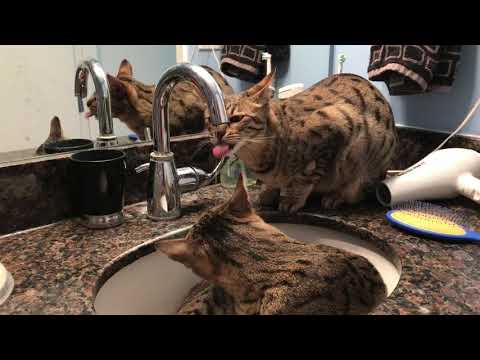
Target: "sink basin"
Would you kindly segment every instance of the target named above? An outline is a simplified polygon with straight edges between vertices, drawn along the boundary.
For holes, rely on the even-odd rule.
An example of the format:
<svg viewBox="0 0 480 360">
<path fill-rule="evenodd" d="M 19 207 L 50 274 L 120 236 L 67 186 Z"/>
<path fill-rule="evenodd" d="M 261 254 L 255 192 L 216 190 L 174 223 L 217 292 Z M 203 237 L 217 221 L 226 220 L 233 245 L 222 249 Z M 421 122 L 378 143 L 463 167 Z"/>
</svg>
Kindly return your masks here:
<svg viewBox="0 0 480 360">
<path fill-rule="evenodd" d="M 14 282 L 12 277 L 10 273 L 6 270 L 4 266 L 0 262 L 0 305 L 2 305 L 7 299 L 10 295 L 12 291 L 14 286 Z"/>
<path fill-rule="evenodd" d="M 201 279 L 182 264 L 173 261 L 159 251 L 154 251 L 137 259 L 114 274 L 100 287 L 94 302 L 95 313 L 106 315 L 142 315 L 153 314 L 162 315 L 175 314 L 177 309 L 188 292 Z M 308 243 L 319 243 L 346 250 L 364 257 L 374 265 L 384 280 L 389 295 L 393 292 L 399 281 L 401 272 L 398 260 L 392 258 L 369 241 L 363 240 L 356 236 L 322 226 L 275 222 L 269 222 L 289 236 Z M 164 239 L 177 237 L 187 232 L 187 228 L 162 236 Z"/>
</svg>

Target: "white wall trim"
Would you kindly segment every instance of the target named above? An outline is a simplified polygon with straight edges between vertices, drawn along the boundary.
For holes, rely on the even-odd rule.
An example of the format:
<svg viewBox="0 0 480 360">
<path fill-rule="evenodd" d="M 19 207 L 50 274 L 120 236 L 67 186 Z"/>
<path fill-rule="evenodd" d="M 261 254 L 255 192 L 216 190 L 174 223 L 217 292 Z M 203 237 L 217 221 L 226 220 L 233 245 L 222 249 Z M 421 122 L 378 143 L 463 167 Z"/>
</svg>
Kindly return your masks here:
<svg viewBox="0 0 480 360">
<path fill-rule="evenodd" d="M 73 51 L 73 61 L 74 69 L 76 69 L 81 62 L 87 58 L 93 57 L 98 60 L 98 49 L 97 45 L 72 45 Z M 88 139 L 95 138 L 96 134 L 95 130 L 91 128 L 92 121 L 87 121 L 83 118 L 83 114 L 77 113 L 77 119 L 80 125 L 80 137 Z M 75 73 L 72 73 L 72 84 L 73 84 L 73 80 Z M 91 82 L 89 82 L 89 89 L 91 86 Z M 72 86 L 72 97 L 73 95 L 73 85 Z M 95 123 L 92 124 L 95 125 Z"/>
<path fill-rule="evenodd" d="M 72 45 L 73 48 L 74 62 L 75 67 L 83 60 L 89 57 L 98 58 L 98 50 L 97 45 Z"/>
<path fill-rule="evenodd" d="M 176 64 L 188 62 L 188 45 L 176 45 Z"/>
</svg>

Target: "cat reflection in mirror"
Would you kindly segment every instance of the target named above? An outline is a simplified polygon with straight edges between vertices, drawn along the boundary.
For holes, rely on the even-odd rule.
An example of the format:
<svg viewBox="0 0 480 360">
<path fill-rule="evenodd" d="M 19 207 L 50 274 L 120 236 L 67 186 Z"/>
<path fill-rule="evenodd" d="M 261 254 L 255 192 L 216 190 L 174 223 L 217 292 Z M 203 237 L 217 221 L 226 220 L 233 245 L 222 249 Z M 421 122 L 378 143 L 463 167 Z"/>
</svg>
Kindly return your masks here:
<svg viewBox="0 0 480 360">
<path fill-rule="evenodd" d="M 146 127 L 151 127 L 153 101 L 155 85 L 147 85 L 133 78 L 133 67 L 125 58 L 120 65 L 117 76 L 107 75 L 111 99 L 112 116 L 126 124 L 128 128 L 137 134 L 144 141 Z M 175 87 L 171 94 L 169 102 L 170 112 L 170 135 L 178 135 L 189 134 L 203 132 L 205 125 L 206 103 L 191 82 L 181 81 Z M 219 85 L 225 95 L 230 95 L 234 93 L 232 88 L 220 74 L 207 66 L 201 66 L 209 72 Z M 87 100 L 88 111 L 87 118 L 96 115 L 97 107 L 95 95 Z"/>
<path fill-rule="evenodd" d="M 37 148 L 36 153 L 37 155 L 41 155 L 46 154 L 45 149 L 44 151 L 44 146 L 54 142 L 60 141 L 66 139 L 63 134 L 63 131 L 60 120 L 57 116 L 55 116 L 51 119 L 50 124 L 50 132 L 48 137 L 44 143 Z"/>
<path fill-rule="evenodd" d="M 226 96 L 225 102 L 230 124 L 211 128 L 211 134 L 217 156 L 227 155 L 230 151 L 236 154 L 263 184 L 260 200 L 261 205 L 277 207 L 283 212 L 294 213 L 303 208 L 311 193 L 321 193 L 321 207 L 332 209 L 344 204 L 354 204 L 360 201 L 368 186 L 383 178 L 392 161 L 398 141 L 392 110 L 386 99 L 368 80 L 353 74 L 339 74 L 328 77 L 300 93 L 286 99 L 273 99 L 270 88 L 276 72 L 272 72 L 260 82 L 242 93 Z"/>
</svg>

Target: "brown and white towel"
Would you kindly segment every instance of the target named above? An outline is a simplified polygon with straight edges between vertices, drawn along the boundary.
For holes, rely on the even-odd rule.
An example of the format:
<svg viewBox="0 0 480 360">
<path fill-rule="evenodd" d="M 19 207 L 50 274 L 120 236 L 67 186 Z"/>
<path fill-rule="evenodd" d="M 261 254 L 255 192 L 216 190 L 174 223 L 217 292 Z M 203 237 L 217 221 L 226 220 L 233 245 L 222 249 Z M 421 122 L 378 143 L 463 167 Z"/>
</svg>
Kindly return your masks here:
<svg viewBox="0 0 480 360">
<path fill-rule="evenodd" d="M 390 95 L 404 95 L 417 94 L 435 91 L 447 91 L 451 88 L 455 78 L 456 72 L 460 57 L 461 45 L 375 45 L 371 47 L 370 61 L 368 69 L 368 76 L 371 81 L 384 81 L 388 87 Z"/>
<path fill-rule="evenodd" d="M 259 82 L 266 74 L 266 64 L 262 59 L 262 52 L 270 52 L 272 56 L 272 64 L 276 64 L 288 60 L 290 52 L 290 45 L 224 45 L 222 52 L 221 65 L 221 71 L 226 75 L 250 82 Z"/>
</svg>

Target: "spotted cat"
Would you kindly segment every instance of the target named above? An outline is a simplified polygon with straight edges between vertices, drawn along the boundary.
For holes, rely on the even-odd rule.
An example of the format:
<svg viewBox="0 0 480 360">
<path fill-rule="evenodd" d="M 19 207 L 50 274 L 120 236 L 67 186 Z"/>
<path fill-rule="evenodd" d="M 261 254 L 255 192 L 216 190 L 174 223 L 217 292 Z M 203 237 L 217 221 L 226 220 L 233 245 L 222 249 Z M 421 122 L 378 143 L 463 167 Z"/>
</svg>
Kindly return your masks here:
<svg viewBox="0 0 480 360">
<path fill-rule="evenodd" d="M 141 140 L 145 139 L 145 129 L 151 126 L 153 101 L 155 85 L 147 85 L 133 78 L 133 66 L 125 59 L 121 62 L 117 76 L 107 75 L 111 99 L 112 116 L 126 124 L 128 128 L 137 134 Z M 169 103 L 170 111 L 170 132 L 171 136 L 203 132 L 205 125 L 206 103 L 199 94 L 194 85 L 189 82 L 180 81 L 172 91 Z M 219 85 L 225 95 L 233 95 L 234 91 L 221 74 L 206 66 L 201 66 L 209 72 Z M 89 109 L 86 117 L 96 116 L 96 99 L 95 95 L 86 101 Z"/>
<path fill-rule="evenodd" d="M 377 270 L 365 258 L 321 244 L 307 244 L 290 238 L 277 229 L 263 221 L 252 208 L 241 176 L 234 194 L 228 201 L 204 213 L 185 238 L 161 241 L 157 246 L 172 259 L 184 264 L 205 280 L 194 287 L 187 296 L 178 310 L 178 314 L 189 315 L 269 315 L 292 314 L 365 314 L 371 312 L 386 296 L 386 287 Z"/>
<path fill-rule="evenodd" d="M 390 105 L 381 93 L 367 80 L 355 74 L 339 74 L 328 77 L 295 96 L 281 100 L 272 98 L 270 87 L 274 77 L 273 71 L 260 82 L 242 93 L 226 96 L 225 102 L 230 124 L 210 128 L 214 144 L 222 149 L 216 153 L 223 155 L 230 150 L 237 155 L 263 184 L 263 190 L 259 200 L 263 205 L 276 206 L 282 211 L 293 213 L 304 207 L 307 199 L 313 192 L 322 194 L 321 207 L 326 208 L 335 208 L 343 204 L 353 204 L 361 200 L 368 186 L 384 177 L 392 161 L 398 141 L 394 118 Z"/>
</svg>

